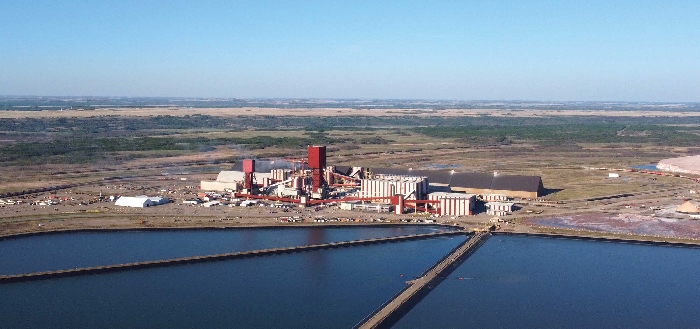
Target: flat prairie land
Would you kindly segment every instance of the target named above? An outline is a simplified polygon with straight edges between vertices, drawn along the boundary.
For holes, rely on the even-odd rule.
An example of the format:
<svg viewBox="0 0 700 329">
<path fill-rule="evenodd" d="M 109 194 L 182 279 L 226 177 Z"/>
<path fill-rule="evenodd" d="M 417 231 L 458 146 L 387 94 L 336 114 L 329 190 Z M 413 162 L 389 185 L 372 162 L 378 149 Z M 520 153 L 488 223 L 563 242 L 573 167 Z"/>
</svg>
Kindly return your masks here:
<svg viewBox="0 0 700 329">
<path fill-rule="evenodd" d="M 328 145 L 328 164 L 442 170 L 540 176 L 547 191 L 542 200 L 564 202 L 564 207 L 546 207 L 527 200 L 516 200 L 521 208 L 548 215 L 587 212 L 628 213 L 651 216 L 650 203 L 670 209 L 695 195 L 689 190 L 700 190 L 697 183 L 679 178 L 621 172 L 619 178 L 607 177 L 610 171 L 590 168 L 626 169 L 635 166 L 656 164 L 662 159 L 700 155 L 700 112 L 663 111 L 457 109 L 439 110 L 413 109 L 355 109 L 333 108 L 293 109 L 267 108 L 109 108 L 90 110 L 0 111 L 0 193 L 17 192 L 64 184 L 87 184 L 59 192 L 60 198 L 73 199 L 56 206 L 30 206 L 29 203 L 46 199 L 56 192 L 29 193 L 22 196 L 23 205 L 0 205 L 0 235 L 47 229 L 165 227 L 252 225 L 279 225 L 278 215 L 267 208 L 255 209 L 185 207 L 181 199 L 195 197 L 200 179 L 213 179 L 220 170 L 230 169 L 233 164 L 243 158 L 306 158 L 306 145 Z M 172 196 L 176 203 L 143 210 L 117 208 L 105 201 L 92 202 L 105 194 L 130 195 L 142 194 Z M 440 219 L 446 223 L 481 224 L 488 222 L 489 216 L 481 214 L 472 218 Z M 325 209 L 318 213 L 306 211 L 299 213 L 309 220 L 318 215 L 338 217 L 339 210 Z M 624 198 L 589 202 L 585 200 L 624 194 Z M 356 217 L 369 220 L 379 215 L 354 213 Z M 647 204 L 645 208 L 628 208 L 630 204 Z M 529 217 L 521 210 L 513 218 Z M 403 217 L 386 215 L 396 221 Z"/>
<path fill-rule="evenodd" d="M 481 109 L 443 109 L 439 110 L 421 109 L 363 109 L 341 108 L 245 108 L 171 108 L 155 107 L 153 108 L 105 108 L 90 110 L 52 110 L 30 111 L 14 111 L 0 110 L 0 118 L 59 118 L 109 116 L 132 116 L 136 117 L 153 116 L 171 116 L 204 115 L 225 117 L 234 116 L 299 116 L 303 117 L 334 116 L 413 116 L 430 117 L 437 116 L 446 117 L 479 116 L 536 118 L 555 117 L 587 116 L 600 117 L 671 117 L 675 118 L 694 117 L 700 117 L 700 112 L 685 111 L 645 110 L 626 111 L 614 110 L 557 110 L 523 109 L 514 110 L 500 109 L 489 110 Z"/>
</svg>

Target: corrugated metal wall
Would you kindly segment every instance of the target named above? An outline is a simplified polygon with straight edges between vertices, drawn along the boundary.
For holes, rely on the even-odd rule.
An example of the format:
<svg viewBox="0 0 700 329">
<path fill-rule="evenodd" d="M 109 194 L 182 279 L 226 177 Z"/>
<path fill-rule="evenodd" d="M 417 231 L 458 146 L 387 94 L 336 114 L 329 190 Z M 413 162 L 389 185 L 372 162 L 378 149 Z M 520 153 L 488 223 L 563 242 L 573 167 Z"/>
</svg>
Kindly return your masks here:
<svg viewBox="0 0 700 329">
<path fill-rule="evenodd" d="M 474 206 L 475 199 L 473 195 L 467 194 L 462 195 L 455 193 L 432 193 L 428 195 L 428 199 L 440 201 L 438 205 L 439 215 L 458 216 L 465 216 L 472 215 Z"/>
<path fill-rule="evenodd" d="M 393 196 L 397 194 L 405 195 L 412 194 L 406 199 L 425 199 L 428 185 L 427 180 L 421 177 L 412 177 L 408 176 L 404 177 L 380 177 L 377 179 L 365 179 L 361 180 L 361 197 L 382 197 Z"/>
</svg>

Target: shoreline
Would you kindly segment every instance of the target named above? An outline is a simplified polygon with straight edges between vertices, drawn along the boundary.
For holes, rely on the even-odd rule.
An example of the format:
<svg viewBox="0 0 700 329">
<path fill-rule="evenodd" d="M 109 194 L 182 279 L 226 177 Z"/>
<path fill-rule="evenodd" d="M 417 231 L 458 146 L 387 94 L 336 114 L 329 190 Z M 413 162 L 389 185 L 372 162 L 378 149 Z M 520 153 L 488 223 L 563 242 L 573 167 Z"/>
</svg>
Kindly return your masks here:
<svg viewBox="0 0 700 329">
<path fill-rule="evenodd" d="M 492 231 L 492 235 L 497 236 L 502 235 L 535 237 L 557 239 L 579 240 L 600 242 L 617 243 L 637 244 L 646 245 L 655 245 L 690 248 L 696 248 L 700 249 L 700 240 L 691 240 L 682 238 L 660 237 L 667 240 L 661 241 L 650 239 L 643 235 L 637 235 L 621 234 L 609 232 L 599 232 L 606 233 L 610 236 L 596 236 L 593 234 L 575 234 L 557 233 L 535 232 L 520 232 L 498 231 Z M 668 241 L 670 240 L 680 240 L 678 241 Z"/>
<path fill-rule="evenodd" d="M 116 228 L 115 227 L 105 228 L 77 228 L 73 229 L 69 228 L 5 234 L 0 234 L 0 240 L 37 236 L 50 235 L 68 233 L 95 232 L 111 232 L 134 231 L 171 231 L 190 230 L 194 231 L 215 230 L 228 230 L 269 229 L 295 229 L 312 228 L 316 227 L 321 228 L 364 227 L 418 226 L 430 226 L 450 228 L 463 228 L 459 226 L 436 223 L 413 223 L 393 222 L 391 223 L 314 223 L 273 224 L 266 223 L 220 226 L 207 225 L 201 226 L 182 226 L 178 227 L 166 226 L 155 226 L 151 227 L 135 226 L 132 227 L 128 226 Z"/>
<path fill-rule="evenodd" d="M 376 223 L 366 222 L 344 222 L 330 223 L 326 222 L 282 223 L 275 222 L 257 223 L 224 223 L 224 225 L 210 225 L 211 222 L 198 222 L 202 225 L 165 226 L 153 223 L 148 226 L 134 224 L 117 227 L 94 227 L 56 228 L 45 230 L 33 230 L 21 232 L 0 234 L 0 240 L 67 233 L 96 232 L 145 231 L 218 230 L 279 229 L 328 228 L 359 227 L 427 226 L 440 227 L 470 231 L 475 230 L 476 223 L 425 223 L 383 222 Z M 682 247 L 700 248 L 700 239 L 666 236 L 655 236 L 649 235 L 562 228 L 553 226 L 514 224 L 505 229 L 490 231 L 495 235 L 504 235 L 527 236 L 550 238 L 579 239 L 604 242 L 627 243 L 633 243 Z"/>
</svg>

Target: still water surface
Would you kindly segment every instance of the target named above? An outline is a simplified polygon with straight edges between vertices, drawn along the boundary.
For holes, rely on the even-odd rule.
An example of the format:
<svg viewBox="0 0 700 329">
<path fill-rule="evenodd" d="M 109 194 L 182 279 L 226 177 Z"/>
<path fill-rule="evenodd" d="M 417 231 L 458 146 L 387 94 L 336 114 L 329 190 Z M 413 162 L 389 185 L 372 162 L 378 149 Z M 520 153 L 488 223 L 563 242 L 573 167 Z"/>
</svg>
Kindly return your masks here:
<svg viewBox="0 0 700 329">
<path fill-rule="evenodd" d="M 246 251 L 279 247 L 319 244 L 334 242 L 437 232 L 452 229 L 438 226 L 410 226 L 379 226 L 312 227 L 224 229 L 133 231 L 84 232 L 71 232 L 0 239 L 0 275 L 104 265 L 192 256 Z"/>
<path fill-rule="evenodd" d="M 467 237 L 453 237 L 325 250 L 225 261 L 0 285 L 0 328 L 111 327 L 137 327 L 190 328 L 194 327 L 257 328 L 345 328 L 354 325 L 405 286 L 405 281 L 417 277 Z M 396 324 L 396 328 L 484 328 L 495 327 L 538 328 L 700 328 L 700 249 L 496 235 L 492 237 L 473 255 Z M 176 256 L 232 251 L 229 241 L 243 239 L 238 234 L 250 234 L 243 250 L 274 246 L 316 243 L 423 232 L 390 231 L 398 228 L 354 227 L 341 229 L 299 230 L 223 231 L 102 232 L 87 235 L 98 242 L 114 233 L 138 236 L 129 244 L 119 235 L 112 246 L 93 253 L 82 233 L 35 236 L 49 247 L 54 246 L 56 237 L 77 239 L 73 243 L 92 257 L 107 257 L 112 262 L 134 261 L 129 255 L 168 258 L 171 247 L 177 249 Z M 3 254 L 4 260 L 22 264 L 23 254 Z M 0 249 L 8 242 L 33 241 L 20 238 L 0 241 Z M 129 254 L 115 256 L 125 244 Z"/>
<path fill-rule="evenodd" d="M 647 170 L 659 170 L 657 166 L 657 164 L 648 164 L 646 165 L 641 165 L 633 166 L 632 168 L 636 169 Z"/>
<path fill-rule="evenodd" d="M 529 237 L 493 236 L 488 241 L 402 319 L 397 323 L 396 328 L 664 328 L 700 328 L 700 249 Z"/>
<path fill-rule="evenodd" d="M 451 237 L 295 253 L 254 258 L 121 272 L 0 285 L 0 328 L 304 328 L 350 328 L 404 287 L 406 280 L 417 277 L 459 244 L 465 240 L 466 236 Z"/>
</svg>

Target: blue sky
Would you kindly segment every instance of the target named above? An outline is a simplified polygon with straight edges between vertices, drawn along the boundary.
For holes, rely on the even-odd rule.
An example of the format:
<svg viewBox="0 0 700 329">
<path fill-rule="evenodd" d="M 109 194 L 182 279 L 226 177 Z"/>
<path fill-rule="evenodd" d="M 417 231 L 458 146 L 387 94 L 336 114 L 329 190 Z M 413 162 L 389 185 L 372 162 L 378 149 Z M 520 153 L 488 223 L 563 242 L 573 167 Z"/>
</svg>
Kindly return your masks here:
<svg viewBox="0 0 700 329">
<path fill-rule="evenodd" d="M 0 95 L 159 96 L 269 98 L 391 98 L 420 99 L 503 100 L 661 101 L 700 101 L 700 1 L 614 1 L 330 1 L 29 1 L 13 0 L 0 2 Z"/>
</svg>

